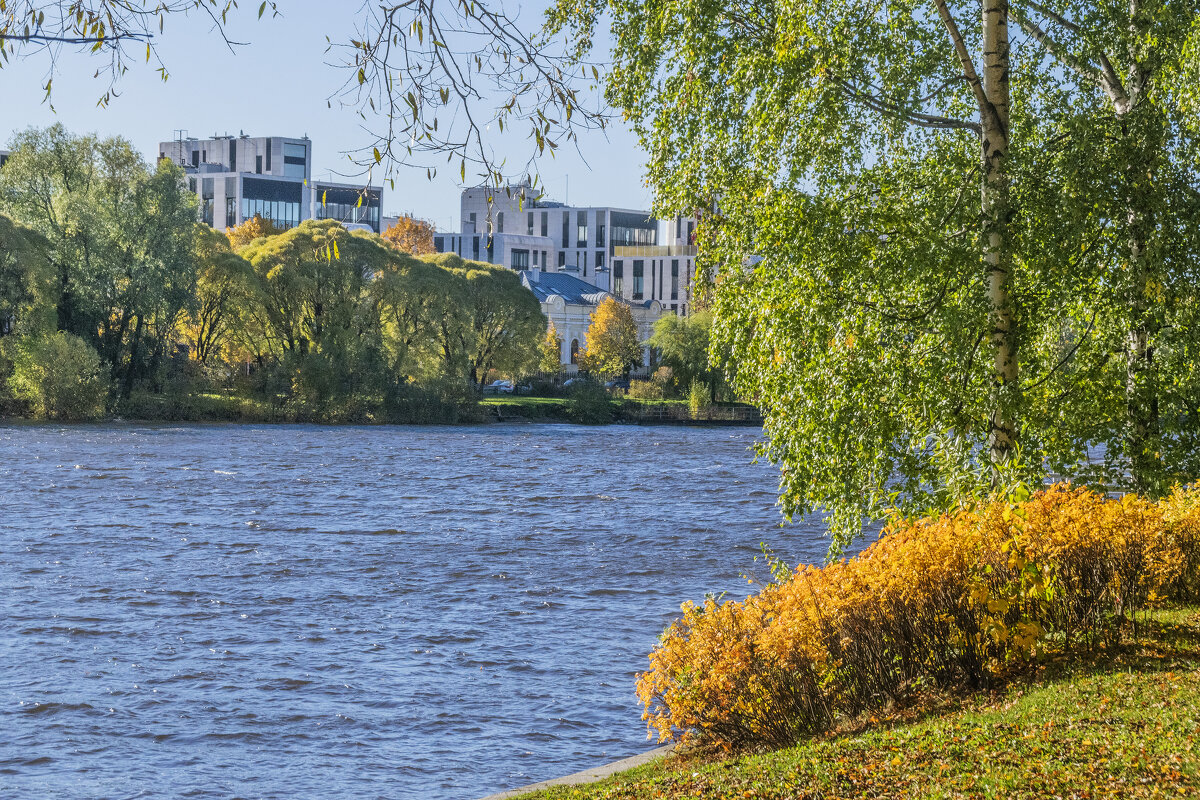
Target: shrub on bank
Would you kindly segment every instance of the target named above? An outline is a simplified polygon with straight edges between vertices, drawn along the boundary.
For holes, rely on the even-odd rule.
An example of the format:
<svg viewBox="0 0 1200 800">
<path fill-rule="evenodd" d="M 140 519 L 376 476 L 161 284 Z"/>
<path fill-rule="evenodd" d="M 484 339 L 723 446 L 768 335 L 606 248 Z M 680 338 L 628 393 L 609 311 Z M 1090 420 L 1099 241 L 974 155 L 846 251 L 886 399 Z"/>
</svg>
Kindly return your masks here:
<svg viewBox="0 0 1200 800">
<path fill-rule="evenodd" d="M 109 382 L 99 356 L 86 341 L 69 333 L 59 331 L 50 334 L 15 338 L 5 343 L 5 354 L 12 364 L 12 372 L 7 381 L 14 396 L 28 403 L 35 416 L 59 420 L 91 420 L 103 415 L 108 399 Z"/>
<path fill-rule="evenodd" d="M 683 617 L 666 631 L 637 687 L 650 729 L 664 739 L 697 739 L 729 749 L 760 746 L 781 747 L 828 728 L 837 720 L 901 703 L 922 689 L 976 689 L 995 683 L 1008 670 L 1042 654 L 1105 647 L 1115 642 L 1130 614 L 1165 599 L 1196 600 L 1200 581 L 1200 491 L 1179 491 L 1157 504 L 1132 495 L 1114 501 L 1086 490 L 1054 487 L 1018 504 L 998 502 L 934 519 L 892 520 L 881 539 L 855 558 L 821 568 L 801 567 L 788 579 L 740 602 L 685 604 Z"/>
</svg>

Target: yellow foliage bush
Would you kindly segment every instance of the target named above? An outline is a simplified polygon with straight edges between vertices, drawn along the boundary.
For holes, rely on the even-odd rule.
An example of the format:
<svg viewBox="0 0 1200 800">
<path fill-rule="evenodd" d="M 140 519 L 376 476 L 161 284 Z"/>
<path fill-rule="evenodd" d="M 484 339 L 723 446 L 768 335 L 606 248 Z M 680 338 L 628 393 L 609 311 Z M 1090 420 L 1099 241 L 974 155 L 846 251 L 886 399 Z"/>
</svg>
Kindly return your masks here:
<svg viewBox="0 0 1200 800">
<path fill-rule="evenodd" d="M 1086 490 L 1057 485 L 1017 504 L 998 502 L 936 518 L 891 520 L 880 539 L 855 558 L 818 568 L 802 566 L 786 581 L 739 602 L 684 604 L 682 618 L 666 630 L 637 686 L 651 732 L 663 740 L 699 739 L 722 747 L 783 746 L 828 728 L 834 720 L 898 703 L 925 687 L 977 689 L 993 684 L 1007 668 L 1045 652 L 1104 647 L 1116 641 L 1127 616 L 1158 601 L 1200 599 L 1200 490 L 1178 490 L 1158 504 L 1132 495 L 1113 500 Z"/>
</svg>

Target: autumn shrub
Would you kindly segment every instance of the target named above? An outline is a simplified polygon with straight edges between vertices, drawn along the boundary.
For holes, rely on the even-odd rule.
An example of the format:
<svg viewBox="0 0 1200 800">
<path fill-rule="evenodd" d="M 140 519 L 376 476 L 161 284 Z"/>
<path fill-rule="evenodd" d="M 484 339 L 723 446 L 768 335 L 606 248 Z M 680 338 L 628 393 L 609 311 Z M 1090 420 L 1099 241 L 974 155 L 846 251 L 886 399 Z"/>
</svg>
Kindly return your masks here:
<svg viewBox="0 0 1200 800">
<path fill-rule="evenodd" d="M 1014 667 L 1048 652 L 1072 652 L 1109 646 L 1117 640 L 1126 619 L 1160 598 L 1196 600 L 1200 578 L 1200 490 L 1179 490 L 1158 504 L 1132 495 L 1112 500 L 1086 490 L 1054 487 L 1017 504 L 997 502 L 935 518 L 892 520 L 879 540 L 856 557 L 820 568 L 802 566 L 791 577 L 739 602 L 684 604 L 682 618 L 666 630 L 637 686 L 650 729 L 662 739 L 698 739 L 726 749 L 785 745 L 828 728 L 837 720 L 905 703 L 925 689 L 975 689 L 993 685 Z"/>
</svg>

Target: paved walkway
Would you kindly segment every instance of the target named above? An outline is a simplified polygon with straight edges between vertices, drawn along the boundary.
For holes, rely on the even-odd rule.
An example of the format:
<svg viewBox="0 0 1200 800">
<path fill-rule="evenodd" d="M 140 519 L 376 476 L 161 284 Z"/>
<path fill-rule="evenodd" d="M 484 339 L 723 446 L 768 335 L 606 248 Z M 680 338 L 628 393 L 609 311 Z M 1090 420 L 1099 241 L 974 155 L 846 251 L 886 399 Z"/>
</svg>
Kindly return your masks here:
<svg viewBox="0 0 1200 800">
<path fill-rule="evenodd" d="M 555 786 L 591 783 L 623 771 L 636 767 L 667 755 L 672 751 L 674 745 L 668 745 L 635 756 L 570 775 L 545 781 L 490 795 L 479 800 L 505 800 L 527 793 Z"/>
</svg>

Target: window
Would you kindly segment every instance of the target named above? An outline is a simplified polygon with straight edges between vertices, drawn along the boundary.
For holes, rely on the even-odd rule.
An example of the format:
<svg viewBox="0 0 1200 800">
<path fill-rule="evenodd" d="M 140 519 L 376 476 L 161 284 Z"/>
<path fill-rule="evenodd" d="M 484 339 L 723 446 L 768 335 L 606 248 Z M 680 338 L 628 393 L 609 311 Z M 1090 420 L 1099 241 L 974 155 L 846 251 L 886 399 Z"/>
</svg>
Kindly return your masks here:
<svg viewBox="0 0 1200 800">
<path fill-rule="evenodd" d="M 632 270 L 632 299 L 637 300 L 643 299 L 644 291 L 644 261 L 640 260 L 634 260 Z"/>
<path fill-rule="evenodd" d="M 214 226 L 214 214 L 215 182 L 213 178 L 202 178 L 202 221 L 210 226 Z"/>
<path fill-rule="evenodd" d="M 677 259 L 673 259 L 671 263 L 671 287 L 670 300 L 678 300 L 679 276 L 679 262 Z"/>
<path fill-rule="evenodd" d="M 444 238 L 439 236 L 440 237 L 434 237 L 434 243 L 435 251 L 440 252 L 445 252 L 444 242 Z"/>
<path fill-rule="evenodd" d="M 541 253 L 541 269 L 543 272 L 547 270 L 548 264 L 548 253 L 544 249 Z"/>
<path fill-rule="evenodd" d="M 195 149 L 192 153 L 192 167 L 198 167 L 200 162 L 200 151 Z"/>
<path fill-rule="evenodd" d="M 596 244 L 599 248 L 605 246 L 606 226 L 598 223 L 597 228 L 597 240 Z"/>
<path fill-rule="evenodd" d="M 270 173 L 272 169 L 272 138 L 266 138 L 265 161 L 265 168 L 267 173 Z"/>
<path fill-rule="evenodd" d="M 566 253 L 562 251 L 559 251 L 558 256 L 558 267 L 561 268 L 565 267 L 566 261 Z"/>
<path fill-rule="evenodd" d="M 256 174 L 262 174 L 263 170 L 263 158 L 261 154 L 256 156 Z"/>
<path fill-rule="evenodd" d="M 515 270 L 525 270 L 529 269 L 530 263 L 530 251 L 525 249 L 513 249 L 511 252 L 511 267 Z"/>
<path fill-rule="evenodd" d="M 504 233 L 504 216 L 503 212 L 499 212 L 497 215 L 496 231 L 499 233 Z"/>
<path fill-rule="evenodd" d="M 541 213 L 540 228 L 542 237 L 548 237 L 548 212 L 544 211 Z"/>
<path fill-rule="evenodd" d="M 229 168 L 231 172 L 237 172 L 236 141 L 231 139 L 229 142 Z"/>
<path fill-rule="evenodd" d="M 477 221 L 476 213 L 472 211 L 469 215 L 469 220 L 472 234 L 478 232 L 476 227 Z"/>
<path fill-rule="evenodd" d="M 487 240 L 486 255 L 486 259 L 488 263 L 493 263 L 494 247 L 495 239 L 489 235 Z"/>
<path fill-rule="evenodd" d="M 623 278 L 624 276 L 623 261 L 619 260 L 615 260 L 612 265 L 612 293 L 619 297 L 623 297 Z"/>
<path fill-rule="evenodd" d="M 532 236 L 534 232 L 534 212 L 530 211 L 531 212 L 527 212 L 527 234 Z"/>
<path fill-rule="evenodd" d="M 694 244 L 694 222 L 689 220 L 687 223 L 687 238 L 685 244 L 691 245 Z"/>
<path fill-rule="evenodd" d="M 283 145 L 284 163 L 284 175 L 288 177 L 297 177 L 302 178 L 306 177 L 306 145 L 286 143 Z"/>
<path fill-rule="evenodd" d="M 567 249 L 570 245 L 569 236 L 569 212 L 564 210 L 562 217 L 562 247 Z"/>
<path fill-rule="evenodd" d="M 207 155 L 207 151 L 202 149 L 201 154 L 201 162 L 206 163 L 208 162 Z"/>
<path fill-rule="evenodd" d="M 604 267 L 604 251 L 596 251 L 595 256 L 595 266 L 597 270 L 598 270 Z"/>
<path fill-rule="evenodd" d="M 300 210 L 302 189 L 301 184 L 281 181 L 247 177 L 242 180 L 242 220 L 251 218 L 256 214 L 273 222 L 282 229 L 297 226 L 301 220 Z"/>
<path fill-rule="evenodd" d="M 225 214 L 226 222 L 225 224 L 227 228 L 236 226 L 237 222 L 236 215 L 236 199 L 233 197 L 226 197 L 225 203 L 226 207 Z"/>
<path fill-rule="evenodd" d="M 577 339 L 573 339 L 571 343 L 570 356 L 570 364 L 578 364 L 579 348 L 579 343 Z"/>
<path fill-rule="evenodd" d="M 473 254 L 472 256 L 473 260 L 479 260 L 480 250 L 480 237 L 476 235 L 472 237 L 472 250 Z M 472 224 L 474 224 L 474 220 L 472 220 Z"/>
<path fill-rule="evenodd" d="M 579 211 L 577 214 L 577 247 L 582 248 L 587 247 L 587 211 Z"/>
</svg>

